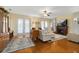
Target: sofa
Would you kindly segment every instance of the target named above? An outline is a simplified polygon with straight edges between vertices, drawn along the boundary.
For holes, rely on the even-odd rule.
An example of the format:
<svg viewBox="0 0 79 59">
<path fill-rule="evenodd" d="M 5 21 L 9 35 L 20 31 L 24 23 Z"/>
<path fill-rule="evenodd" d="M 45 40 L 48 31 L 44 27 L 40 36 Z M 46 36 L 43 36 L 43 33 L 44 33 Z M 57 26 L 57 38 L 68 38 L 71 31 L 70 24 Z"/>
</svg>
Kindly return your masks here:
<svg viewBox="0 0 79 59">
<path fill-rule="evenodd" d="M 67 36 L 68 40 L 74 41 L 75 42 L 79 42 L 79 34 L 73 33 L 69 33 Z"/>
</svg>

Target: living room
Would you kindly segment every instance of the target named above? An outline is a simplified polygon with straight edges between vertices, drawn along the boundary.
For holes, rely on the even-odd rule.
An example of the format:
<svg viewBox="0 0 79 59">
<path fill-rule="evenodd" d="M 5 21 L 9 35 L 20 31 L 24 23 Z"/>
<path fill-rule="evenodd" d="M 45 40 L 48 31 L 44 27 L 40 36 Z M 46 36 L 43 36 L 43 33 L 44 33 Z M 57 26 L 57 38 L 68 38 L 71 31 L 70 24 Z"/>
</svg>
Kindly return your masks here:
<svg viewBox="0 0 79 59">
<path fill-rule="evenodd" d="M 79 52 L 79 43 L 78 45 L 79 41 L 79 17 L 78 19 L 79 13 L 79 7 L 73 6 L 4 6 L 0 8 L 0 9 L 2 13 L 0 16 L 0 19 L 3 19 L 0 24 L 1 30 L 0 28 L 1 37 L 0 35 L 1 47 L 0 45 L 1 51 L 2 53 L 6 53 L 10 52 L 19 53 L 19 52 L 26 53 L 33 53 L 31 52 L 36 53 L 34 52 L 41 53 L 46 52 L 50 53 L 57 52 Z M 33 33 L 32 35 L 32 29 L 36 30 L 40 30 L 38 29 L 41 28 L 41 35 L 39 37 L 41 38 L 37 38 L 36 35 L 38 36 L 36 33 L 34 38 L 33 34 L 34 35 Z"/>
</svg>

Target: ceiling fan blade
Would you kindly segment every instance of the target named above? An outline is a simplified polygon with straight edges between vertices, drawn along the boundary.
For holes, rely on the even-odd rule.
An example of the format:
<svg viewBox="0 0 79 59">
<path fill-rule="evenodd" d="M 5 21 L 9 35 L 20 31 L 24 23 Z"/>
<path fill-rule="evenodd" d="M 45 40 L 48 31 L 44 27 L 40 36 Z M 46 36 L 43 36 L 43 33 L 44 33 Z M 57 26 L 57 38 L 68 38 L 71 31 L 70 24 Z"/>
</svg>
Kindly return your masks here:
<svg viewBox="0 0 79 59">
<path fill-rule="evenodd" d="M 47 16 L 50 16 L 50 14 L 47 14 Z"/>
</svg>

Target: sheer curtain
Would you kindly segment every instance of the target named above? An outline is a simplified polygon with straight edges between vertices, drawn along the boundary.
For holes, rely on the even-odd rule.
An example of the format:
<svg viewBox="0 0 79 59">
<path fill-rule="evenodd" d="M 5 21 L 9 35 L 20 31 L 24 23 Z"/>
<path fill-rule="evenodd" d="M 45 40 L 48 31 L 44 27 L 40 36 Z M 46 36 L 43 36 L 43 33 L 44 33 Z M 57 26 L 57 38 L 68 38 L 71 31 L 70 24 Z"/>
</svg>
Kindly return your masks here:
<svg viewBox="0 0 79 59">
<path fill-rule="evenodd" d="M 20 33 L 29 33 L 30 31 L 30 21 L 27 19 L 18 19 L 18 28 L 17 26 L 18 30 L 17 32 Z"/>
<path fill-rule="evenodd" d="M 25 20 L 25 26 L 24 24 L 25 31 L 24 29 L 25 33 L 29 33 L 30 31 L 30 21 L 29 20 Z"/>
<path fill-rule="evenodd" d="M 41 21 L 41 26 L 42 30 L 46 29 L 44 28 L 45 24 L 44 26 L 44 21 Z"/>
<path fill-rule="evenodd" d="M 48 26 L 48 22 L 46 21 L 41 21 L 41 26 L 42 30 L 47 30 Z"/>
<path fill-rule="evenodd" d="M 23 33 L 23 28 L 24 24 L 23 23 L 23 19 L 19 19 L 18 22 L 18 28 L 17 26 L 18 30 L 17 32 L 19 33 Z"/>
</svg>

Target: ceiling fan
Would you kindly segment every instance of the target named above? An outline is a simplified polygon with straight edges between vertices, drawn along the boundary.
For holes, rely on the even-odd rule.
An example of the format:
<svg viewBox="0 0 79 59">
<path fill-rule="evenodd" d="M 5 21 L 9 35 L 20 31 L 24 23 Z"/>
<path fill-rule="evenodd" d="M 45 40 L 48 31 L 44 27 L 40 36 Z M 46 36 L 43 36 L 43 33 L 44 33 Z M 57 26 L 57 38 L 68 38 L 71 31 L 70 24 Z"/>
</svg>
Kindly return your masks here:
<svg viewBox="0 0 79 59">
<path fill-rule="evenodd" d="M 46 16 L 51 16 L 52 14 L 53 13 L 46 10 L 43 10 L 43 15 Z"/>
</svg>

